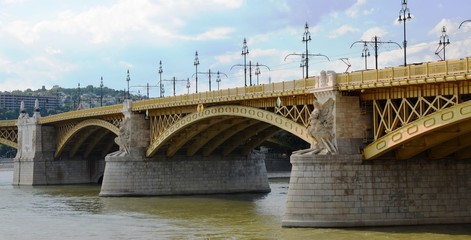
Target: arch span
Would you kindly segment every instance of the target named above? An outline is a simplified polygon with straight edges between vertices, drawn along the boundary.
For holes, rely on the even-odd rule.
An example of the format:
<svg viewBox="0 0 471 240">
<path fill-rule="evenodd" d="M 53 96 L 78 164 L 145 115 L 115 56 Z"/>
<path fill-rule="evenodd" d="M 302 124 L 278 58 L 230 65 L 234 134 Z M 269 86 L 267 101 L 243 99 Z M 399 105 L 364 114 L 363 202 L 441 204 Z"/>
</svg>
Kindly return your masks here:
<svg viewBox="0 0 471 240">
<path fill-rule="evenodd" d="M 81 130 L 87 127 L 92 126 L 96 126 L 104 128 L 112 132 L 116 135 L 120 134 L 119 133 L 119 128 L 114 125 L 111 123 L 104 120 L 98 119 L 88 119 L 79 123 L 69 130 L 65 135 L 61 137 L 58 144 L 57 149 L 54 155 L 55 158 L 59 157 L 64 149 L 65 146 L 70 139 L 77 133 Z"/>
<path fill-rule="evenodd" d="M 424 151 L 437 147 L 441 144 L 471 132 L 471 101 L 467 101 L 445 109 L 433 113 L 401 127 L 389 133 L 370 144 L 364 150 L 363 154 L 365 160 L 369 160 L 374 159 L 390 151 L 396 150 L 396 159 L 408 159 Z M 453 153 L 453 149 L 446 149 L 449 153 Z M 458 151 L 460 146 L 455 146 Z"/>
<path fill-rule="evenodd" d="M 277 114 L 260 109 L 244 106 L 228 105 L 226 106 L 218 106 L 206 108 L 202 111 L 190 114 L 181 119 L 167 129 L 154 140 L 150 144 L 146 152 L 147 157 L 153 156 L 167 141 L 181 130 L 186 128 L 200 121 L 211 118 L 230 117 L 239 117 L 249 119 L 253 119 L 257 121 L 266 123 L 277 127 L 291 133 L 296 136 L 309 143 L 315 142 L 314 140 L 309 134 L 307 128 L 291 120 Z"/>
</svg>

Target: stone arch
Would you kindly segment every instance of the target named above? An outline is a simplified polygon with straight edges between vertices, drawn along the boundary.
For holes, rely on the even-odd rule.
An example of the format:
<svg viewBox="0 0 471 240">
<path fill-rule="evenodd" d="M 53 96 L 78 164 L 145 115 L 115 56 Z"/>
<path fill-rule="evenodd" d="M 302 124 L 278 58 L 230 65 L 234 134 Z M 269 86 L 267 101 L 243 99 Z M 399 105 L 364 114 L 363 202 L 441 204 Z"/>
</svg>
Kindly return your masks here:
<svg viewBox="0 0 471 240">
<path fill-rule="evenodd" d="M 363 156 L 365 160 L 369 160 L 374 159 L 390 151 L 396 150 L 396 159 L 408 159 L 426 150 L 436 147 L 440 147 L 439 145 L 451 139 L 457 138 L 471 132 L 471 101 L 468 101 L 436 112 L 428 115 L 401 127 L 387 134 L 373 142 L 364 149 Z M 416 140 L 419 144 L 409 144 Z M 449 152 L 453 152 L 452 148 Z M 455 147 L 458 151 L 458 146 Z"/>
<path fill-rule="evenodd" d="M 311 143 L 315 140 L 310 135 L 306 127 L 291 120 L 277 114 L 261 109 L 244 106 L 230 105 L 218 106 L 206 108 L 202 111 L 190 114 L 181 119 L 167 129 L 155 139 L 150 144 L 146 152 L 146 156 L 149 157 L 153 156 L 169 139 L 181 130 L 198 122 L 199 121 L 211 118 L 217 118 L 222 116 L 237 117 L 252 119 L 272 125 L 291 133 L 296 136 L 309 143 Z"/>
<path fill-rule="evenodd" d="M 112 132 L 116 135 L 120 134 L 119 133 L 119 128 L 114 125 L 111 123 L 104 120 L 96 119 L 88 119 L 79 123 L 72 128 L 63 136 L 59 139 L 59 143 L 58 144 L 57 149 L 54 155 L 55 158 L 59 157 L 64 149 L 65 146 L 70 139 L 77 133 L 81 130 L 87 127 L 92 126 L 96 126 L 104 128 Z"/>
</svg>

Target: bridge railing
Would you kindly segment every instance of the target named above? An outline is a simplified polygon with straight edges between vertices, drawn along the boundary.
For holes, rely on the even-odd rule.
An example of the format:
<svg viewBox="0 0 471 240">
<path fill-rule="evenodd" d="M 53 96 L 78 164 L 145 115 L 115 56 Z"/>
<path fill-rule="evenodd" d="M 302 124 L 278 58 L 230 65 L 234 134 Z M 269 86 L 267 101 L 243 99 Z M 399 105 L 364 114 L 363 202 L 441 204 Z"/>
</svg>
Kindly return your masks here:
<svg viewBox="0 0 471 240">
<path fill-rule="evenodd" d="M 160 98 L 145 100 L 133 103 L 133 110 L 142 110 L 170 106 L 178 106 L 203 102 L 220 101 L 262 97 L 290 94 L 305 93 L 316 86 L 317 78 L 309 78 L 307 79 L 295 80 L 289 81 L 258 85 L 217 90 L 213 91 L 196 93 Z"/>
<path fill-rule="evenodd" d="M 469 73 L 471 64 L 471 58 L 462 58 L 436 62 L 428 62 L 417 64 L 412 64 L 407 66 L 395 67 L 377 70 L 368 70 L 342 74 L 337 75 L 337 83 L 339 87 L 351 85 L 366 84 L 370 84 L 378 82 L 391 82 L 397 80 L 401 80 L 417 78 L 422 78 L 444 76 L 452 74 Z"/>
</svg>

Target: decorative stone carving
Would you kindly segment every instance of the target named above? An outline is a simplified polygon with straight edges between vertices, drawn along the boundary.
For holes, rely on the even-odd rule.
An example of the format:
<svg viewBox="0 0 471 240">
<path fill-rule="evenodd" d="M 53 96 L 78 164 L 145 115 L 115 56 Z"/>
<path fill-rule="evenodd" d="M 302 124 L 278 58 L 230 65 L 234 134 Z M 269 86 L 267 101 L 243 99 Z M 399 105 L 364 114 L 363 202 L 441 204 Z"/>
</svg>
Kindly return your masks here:
<svg viewBox="0 0 471 240">
<path fill-rule="evenodd" d="M 20 104 L 20 113 L 18 119 L 19 120 L 24 119 L 28 119 L 29 117 L 29 116 L 26 110 L 24 102 L 25 101 L 21 101 Z"/>
<path fill-rule="evenodd" d="M 37 99 L 35 99 L 34 111 L 33 118 L 39 118 L 41 117 L 39 104 L 39 100 Z"/>
<path fill-rule="evenodd" d="M 131 120 L 130 122 L 131 114 L 132 102 L 129 100 L 125 100 L 123 103 L 123 107 L 122 112 L 124 116 L 123 120 L 120 124 L 119 130 L 119 134 L 115 139 L 115 143 L 119 146 L 119 150 L 118 151 L 111 154 L 115 156 L 120 155 L 125 155 L 129 154 L 129 151 L 131 139 Z"/>
<path fill-rule="evenodd" d="M 129 152 L 130 138 L 130 132 L 131 128 L 129 118 L 124 118 L 124 119 L 120 124 L 119 134 L 118 137 L 115 138 L 115 142 L 119 147 L 119 154 L 123 153 L 124 154 L 128 154 Z"/>
<path fill-rule="evenodd" d="M 310 149 L 301 150 L 293 153 L 296 154 L 305 154 L 326 155 L 335 154 L 338 152 L 335 140 L 335 133 L 334 128 L 335 120 L 334 111 L 335 101 L 330 97 L 326 102 L 321 105 L 318 100 L 314 100 L 314 109 L 310 116 L 310 125 L 308 129 L 309 134 L 315 139 L 315 143 L 312 144 Z"/>
<path fill-rule="evenodd" d="M 319 79 L 318 88 L 323 88 L 334 87 L 336 84 L 336 73 L 333 71 L 326 71 L 322 70 L 320 73 Z"/>
</svg>

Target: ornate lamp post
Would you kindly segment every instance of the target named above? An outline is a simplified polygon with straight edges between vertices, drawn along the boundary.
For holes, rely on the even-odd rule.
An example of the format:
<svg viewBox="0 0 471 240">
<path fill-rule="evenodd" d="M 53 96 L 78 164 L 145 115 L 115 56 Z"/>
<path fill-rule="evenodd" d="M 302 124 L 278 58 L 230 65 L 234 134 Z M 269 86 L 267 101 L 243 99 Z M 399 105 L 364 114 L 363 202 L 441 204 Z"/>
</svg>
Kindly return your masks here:
<svg viewBox="0 0 471 240">
<path fill-rule="evenodd" d="M 191 86 L 189 78 L 187 78 L 187 82 L 186 86 L 187 90 L 187 94 L 189 94 L 189 90 Z"/>
<path fill-rule="evenodd" d="M 162 61 L 160 61 L 159 66 L 159 71 L 158 69 L 159 77 L 159 86 L 160 98 L 164 97 L 163 96 L 163 92 L 164 94 L 163 90 L 162 77 L 163 70 L 162 65 Z"/>
<path fill-rule="evenodd" d="M 365 59 L 365 70 L 369 69 L 367 67 L 367 58 L 370 57 L 370 53 L 367 45 L 365 42 L 364 47 L 364 49 L 363 49 L 361 57 Z"/>
<path fill-rule="evenodd" d="M 409 7 L 408 9 L 407 4 L 407 0 L 402 0 L 402 7 L 399 13 L 399 17 L 398 20 L 399 22 L 403 22 L 404 36 L 403 46 L 404 52 L 404 66 L 407 66 L 406 53 L 407 44 L 406 35 L 406 21 L 411 19 Z"/>
<path fill-rule="evenodd" d="M 100 107 L 104 106 L 103 105 L 103 85 L 104 87 L 103 82 L 103 77 L 101 77 L 100 88 Z"/>
<path fill-rule="evenodd" d="M 306 59 L 305 61 L 305 56 L 303 53 L 301 56 L 300 68 L 302 68 L 302 79 L 306 78 L 304 76 L 304 69 L 306 65 L 305 64 Z"/>
<path fill-rule="evenodd" d="M 195 75 L 196 83 L 195 85 L 196 93 L 198 93 L 198 65 L 200 64 L 198 56 L 198 53 L 197 50 L 195 54 L 194 65 L 196 69 L 195 70 Z"/>
<path fill-rule="evenodd" d="M 311 41 L 311 35 L 309 29 L 308 23 L 306 21 L 305 26 L 305 33 L 304 31 L 302 42 L 305 42 L 305 54 L 306 58 L 305 61 L 306 73 L 305 77 L 308 78 L 309 76 L 308 72 L 309 66 L 309 59 L 308 46 L 308 42 Z"/>
<path fill-rule="evenodd" d="M 246 59 L 246 55 L 249 54 L 249 50 L 248 50 L 246 38 L 244 38 L 243 43 L 243 45 L 241 55 L 245 56 L 244 57 L 244 78 L 245 86 L 247 86 L 247 76 Z"/>
<path fill-rule="evenodd" d="M 80 108 L 81 98 L 81 94 L 80 83 L 78 83 L 78 100 L 77 109 Z"/>
<path fill-rule="evenodd" d="M 220 88 L 220 84 L 221 80 L 220 76 L 220 72 L 218 70 L 217 74 L 216 83 L 217 81 L 218 91 Z"/>
<path fill-rule="evenodd" d="M 126 79 L 127 83 L 127 99 L 131 98 L 130 97 L 129 84 L 129 83 L 131 79 L 130 80 L 130 76 L 129 69 L 127 71 L 127 75 Z"/>
<path fill-rule="evenodd" d="M 439 44 L 435 53 L 437 55 L 441 58 L 439 55 L 442 49 L 443 51 L 443 59 L 441 60 L 446 60 L 446 46 L 450 44 L 449 37 L 446 32 L 447 30 L 445 26 L 443 26 L 442 29 L 442 34 L 440 37 Z"/>
</svg>

